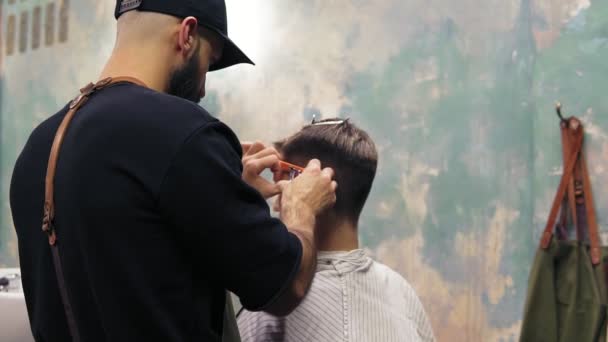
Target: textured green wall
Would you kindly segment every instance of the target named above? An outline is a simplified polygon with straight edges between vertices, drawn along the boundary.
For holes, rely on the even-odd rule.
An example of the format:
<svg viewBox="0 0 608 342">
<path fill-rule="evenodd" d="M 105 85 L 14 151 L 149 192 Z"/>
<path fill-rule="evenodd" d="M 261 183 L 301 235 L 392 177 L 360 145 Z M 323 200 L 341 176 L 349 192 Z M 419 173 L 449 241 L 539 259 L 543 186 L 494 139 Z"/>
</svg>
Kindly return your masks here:
<svg viewBox="0 0 608 342">
<path fill-rule="evenodd" d="M 208 75 L 209 94 L 202 104 L 230 125 L 244 139 L 274 140 L 295 131 L 314 114 L 325 116 L 347 116 L 370 132 L 382 153 L 378 176 L 361 224 L 361 240 L 370 253 L 405 276 L 418 291 L 429 314 L 439 341 L 511 341 L 517 339 L 530 264 L 561 170 L 558 123 L 552 107 L 556 100 L 562 101 L 567 112 L 580 114 L 586 124 L 588 151 L 601 227 L 605 230 L 607 199 L 602 190 L 608 176 L 608 101 L 605 96 L 608 49 L 608 2 L 584 0 L 333 0 L 228 0 L 231 33 L 257 63 L 256 67 L 242 66 Z M 2 1 L 2 67 L 0 139 L 0 265 L 17 264 L 16 244 L 7 200 L 10 177 L 15 158 L 32 128 L 73 96 L 80 86 L 95 79 L 112 47 L 114 34 L 113 1 L 81 0 L 77 1 L 25 0 L 12 4 Z M 47 3 L 55 3 L 58 27 L 60 7 L 68 5 L 68 40 L 47 45 L 32 49 L 6 56 L 8 16 L 15 15 L 18 29 L 22 11 L 30 13 L 39 5 L 45 19 Z M 32 31 L 32 13 L 27 28 Z"/>
</svg>

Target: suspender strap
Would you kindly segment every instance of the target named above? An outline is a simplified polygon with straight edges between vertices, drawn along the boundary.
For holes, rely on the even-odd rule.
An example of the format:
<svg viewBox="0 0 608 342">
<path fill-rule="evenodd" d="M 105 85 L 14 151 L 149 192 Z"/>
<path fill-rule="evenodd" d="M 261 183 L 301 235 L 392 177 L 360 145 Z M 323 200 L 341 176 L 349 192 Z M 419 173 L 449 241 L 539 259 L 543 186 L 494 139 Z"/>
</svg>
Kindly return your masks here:
<svg viewBox="0 0 608 342">
<path fill-rule="evenodd" d="M 119 77 L 117 78 L 107 78 L 100 81 L 95 84 L 91 83 L 80 90 L 80 95 L 70 103 L 69 109 L 61 123 L 57 131 L 52 145 L 48 163 L 45 184 L 45 193 L 44 212 L 42 226 L 42 230 L 47 235 L 51 251 L 60 294 L 66 316 L 69 330 L 72 337 L 72 341 L 77 342 L 81 341 L 80 335 L 77 327 L 73 309 L 70 303 L 59 252 L 57 236 L 54 224 L 54 180 L 59 152 L 68 128 L 76 112 L 86 103 L 88 99 L 93 93 L 113 84 L 121 82 L 128 82 L 144 86 L 143 82 L 131 77 Z"/>
</svg>

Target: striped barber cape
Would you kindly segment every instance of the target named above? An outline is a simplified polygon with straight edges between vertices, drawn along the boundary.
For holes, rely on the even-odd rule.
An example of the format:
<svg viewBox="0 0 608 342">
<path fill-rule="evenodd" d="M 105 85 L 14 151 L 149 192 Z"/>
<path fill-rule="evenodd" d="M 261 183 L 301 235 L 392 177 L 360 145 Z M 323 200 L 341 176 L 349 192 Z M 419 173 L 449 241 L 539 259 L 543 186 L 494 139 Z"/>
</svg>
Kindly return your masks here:
<svg viewBox="0 0 608 342">
<path fill-rule="evenodd" d="M 400 275 L 383 264 L 374 261 L 361 249 L 348 252 L 319 252 L 317 270 L 309 292 L 301 304 L 288 317 L 276 317 L 266 313 L 243 311 L 237 320 L 243 342 L 258 342 L 275 341 L 298 342 L 400 342 L 435 341 L 428 318 L 416 293 L 407 281 Z"/>
</svg>

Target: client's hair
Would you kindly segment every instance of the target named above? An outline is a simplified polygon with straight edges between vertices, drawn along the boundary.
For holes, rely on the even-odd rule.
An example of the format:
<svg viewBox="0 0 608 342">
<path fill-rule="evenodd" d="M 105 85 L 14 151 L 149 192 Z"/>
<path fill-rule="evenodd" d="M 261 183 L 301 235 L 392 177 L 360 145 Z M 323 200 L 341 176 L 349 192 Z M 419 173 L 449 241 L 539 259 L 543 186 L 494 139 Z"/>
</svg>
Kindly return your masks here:
<svg viewBox="0 0 608 342">
<path fill-rule="evenodd" d="M 282 154 L 284 161 L 305 166 L 308 161 L 314 158 L 319 159 L 323 167 L 331 167 L 335 172 L 335 179 L 338 184 L 336 195 L 337 199 L 333 211 L 337 216 L 347 218 L 356 224 L 371 189 L 377 168 L 378 154 L 374 143 L 367 133 L 347 120 L 335 119 L 327 119 L 305 126 L 302 130 L 280 142 L 275 143 L 275 148 Z"/>
</svg>

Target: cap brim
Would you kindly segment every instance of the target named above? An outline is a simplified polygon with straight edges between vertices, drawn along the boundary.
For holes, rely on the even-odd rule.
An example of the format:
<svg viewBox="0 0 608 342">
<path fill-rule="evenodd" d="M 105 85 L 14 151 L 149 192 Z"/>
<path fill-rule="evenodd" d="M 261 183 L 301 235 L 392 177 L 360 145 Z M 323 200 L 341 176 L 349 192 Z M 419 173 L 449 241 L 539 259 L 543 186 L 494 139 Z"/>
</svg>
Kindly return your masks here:
<svg viewBox="0 0 608 342">
<path fill-rule="evenodd" d="M 248 64 L 255 65 L 253 61 L 248 57 L 245 54 L 232 40 L 225 35 L 215 30 L 224 40 L 224 47 L 223 51 L 222 56 L 219 61 L 210 66 L 209 71 L 214 71 L 226 68 L 237 64 L 241 64 L 245 63 Z"/>
</svg>

